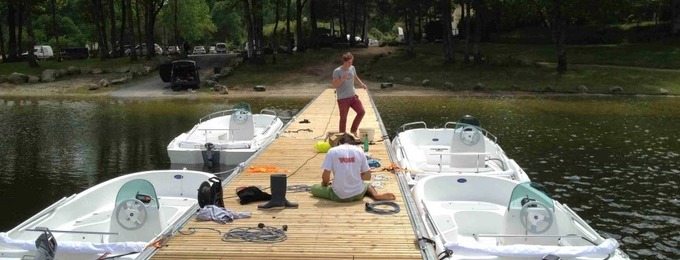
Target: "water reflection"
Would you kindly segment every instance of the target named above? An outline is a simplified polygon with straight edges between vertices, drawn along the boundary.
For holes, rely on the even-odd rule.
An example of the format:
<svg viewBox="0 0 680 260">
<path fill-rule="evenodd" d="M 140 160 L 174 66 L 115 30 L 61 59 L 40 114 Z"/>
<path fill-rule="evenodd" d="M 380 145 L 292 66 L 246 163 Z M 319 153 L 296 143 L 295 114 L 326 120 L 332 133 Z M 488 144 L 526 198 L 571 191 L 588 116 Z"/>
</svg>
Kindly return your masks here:
<svg viewBox="0 0 680 260">
<path fill-rule="evenodd" d="M 0 99 L 0 162 L 0 208 L 8 209 L 0 220 L 0 230 L 5 231 L 62 197 L 77 193 L 100 182 L 125 174 L 144 170 L 169 169 L 170 164 L 166 149 L 168 143 L 180 133 L 191 129 L 200 117 L 211 112 L 227 109 L 239 102 L 249 102 L 254 112 L 265 108 L 280 110 L 291 110 L 303 108 L 310 99 L 289 100 L 275 99 L 237 100 L 223 102 L 207 101 L 170 101 L 156 102 L 152 101 L 90 100 L 86 101 L 66 99 L 51 100 L 37 99 Z"/>
<path fill-rule="evenodd" d="M 620 239 L 624 249 L 634 259 L 680 259 L 680 198 L 677 194 L 680 150 L 680 111 L 680 100 L 673 98 L 632 98 L 628 99 L 596 98 L 471 98 L 437 97 L 417 98 L 379 97 L 374 99 L 388 130 L 392 135 L 402 123 L 424 120 L 430 126 L 443 126 L 446 121 L 454 121 L 468 113 L 480 119 L 483 126 L 497 136 L 506 153 L 523 167 L 534 181 L 541 183 L 560 201 L 570 206 L 593 227 L 605 236 Z M 123 174 L 145 170 L 171 168 L 165 147 L 176 135 L 189 129 L 205 114 L 228 108 L 237 102 L 248 101 L 256 112 L 264 108 L 291 110 L 303 108 L 310 99 L 263 99 L 228 101 L 155 101 L 87 100 L 0 99 L 0 186 L 0 208 L 7 209 L 0 219 L 0 231 L 5 231 L 60 198 L 83 190 L 96 184 Z"/>
</svg>

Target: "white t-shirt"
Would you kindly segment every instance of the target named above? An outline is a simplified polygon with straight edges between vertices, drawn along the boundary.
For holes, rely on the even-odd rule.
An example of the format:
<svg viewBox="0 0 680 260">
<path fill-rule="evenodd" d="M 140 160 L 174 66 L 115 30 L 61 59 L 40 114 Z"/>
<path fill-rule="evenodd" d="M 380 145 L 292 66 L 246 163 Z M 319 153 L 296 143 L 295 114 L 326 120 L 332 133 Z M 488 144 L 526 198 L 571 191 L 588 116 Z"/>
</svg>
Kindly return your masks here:
<svg viewBox="0 0 680 260">
<path fill-rule="evenodd" d="M 337 196 L 344 199 L 355 196 L 363 192 L 365 188 L 364 182 L 361 178 L 361 172 L 365 172 L 370 170 L 364 152 L 359 148 L 355 146 L 346 144 L 343 144 L 332 148 L 328 151 L 322 165 L 322 169 L 332 171 L 334 176 L 332 182 L 332 190 Z"/>
</svg>

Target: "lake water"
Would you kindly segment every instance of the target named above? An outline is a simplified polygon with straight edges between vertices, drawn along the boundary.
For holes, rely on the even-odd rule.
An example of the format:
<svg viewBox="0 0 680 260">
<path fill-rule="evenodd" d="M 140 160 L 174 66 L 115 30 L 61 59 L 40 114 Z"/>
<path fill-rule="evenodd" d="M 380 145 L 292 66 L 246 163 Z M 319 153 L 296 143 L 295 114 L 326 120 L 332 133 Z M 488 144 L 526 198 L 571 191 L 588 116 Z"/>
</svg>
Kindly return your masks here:
<svg viewBox="0 0 680 260">
<path fill-rule="evenodd" d="M 535 182 L 541 183 L 561 202 L 570 206 L 604 236 L 619 239 L 623 249 L 634 259 L 680 259 L 680 199 L 678 187 L 680 168 L 680 98 L 594 98 L 590 97 L 532 98 L 494 97 L 479 98 L 435 97 L 422 98 L 376 97 L 376 102 L 386 127 L 391 135 L 404 123 L 423 120 L 430 126 L 442 126 L 467 114 L 477 117 L 485 128 L 498 137 L 508 156 L 516 160 Z M 165 147 L 176 135 L 189 129 L 205 114 L 228 108 L 240 101 L 251 103 L 254 112 L 266 108 L 289 110 L 302 109 L 310 99 L 263 99 L 218 101 L 150 101 L 103 99 L 22 99 L 0 98 L 0 208 L 4 209 L 0 219 L 0 231 L 7 230 L 64 196 L 70 195 L 117 176 L 137 171 L 171 168 Z"/>
</svg>

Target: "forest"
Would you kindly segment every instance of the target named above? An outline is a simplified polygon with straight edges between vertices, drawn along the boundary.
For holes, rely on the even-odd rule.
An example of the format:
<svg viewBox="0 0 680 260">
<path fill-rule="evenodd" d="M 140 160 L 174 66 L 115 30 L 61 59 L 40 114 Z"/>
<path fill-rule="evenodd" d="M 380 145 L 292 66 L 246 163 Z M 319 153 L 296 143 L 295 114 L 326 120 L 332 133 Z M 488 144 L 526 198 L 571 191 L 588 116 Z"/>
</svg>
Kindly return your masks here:
<svg viewBox="0 0 680 260">
<path fill-rule="evenodd" d="M 565 71 L 567 67 L 566 46 L 576 44 L 614 44 L 675 41 L 680 30 L 680 0 L 392 0 L 117 0 L 3 0 L 0 5 L 0 54 L 3 62 L 35 62 L 30 51 L 27 58 L 20 56 L 37 44 L 47 44 L 53 46 L 56 55 L 61 48 L 87 47 L 92 57 L 107 59 L 123 56 L 126 48 L 144 43 L 147 49 L 145 57 L 150 59 L 155 55 L 154 44 L 162 46 L 207 45 L 225 41 L 232 50 L 243 49 L 247 41 L 247 51 L 257 63 L 270 50 L 281 52 L 303 52 L 307 49 L 334 46 L 360 47 L 368 45 L 369 38 L 382 44 L 401 45 L 409 55 L 416 55 L 414 46 L 423 41 L 437 41 L 443 44 L 442 55 L 447 63 L 455 63 L 454 52 L 464 53 L 464 62 L 480 61 L 483 56 L 482 42 L 534 44 L 554 44 L 557 71 Z M 130 59 L 137 59 L 134 51 Z"/>
</svg>

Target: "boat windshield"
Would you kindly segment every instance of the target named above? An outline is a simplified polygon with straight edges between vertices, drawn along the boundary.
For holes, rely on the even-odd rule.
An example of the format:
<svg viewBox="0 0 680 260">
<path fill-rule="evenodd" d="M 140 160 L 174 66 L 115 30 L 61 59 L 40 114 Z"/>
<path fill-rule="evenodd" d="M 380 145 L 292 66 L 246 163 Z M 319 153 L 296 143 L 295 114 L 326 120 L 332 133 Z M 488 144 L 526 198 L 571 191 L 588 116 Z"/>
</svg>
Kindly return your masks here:
<svg viewBox="0 0 680 260">
<path fill-rule="evenodd" d="M 508 210 L 513 209 L 521 209 L 524 204 L 529 201 L 535 201 L 544 205 L 552 211 L 554 211 L 554 203 L 552 198 L 543 191 L 535 188 L 534 186 L 542 187 L 543 186 L 533 184 L 529 182 L 525 182 L 519 184 L 514 188 L 508 203 Z"/>
<path fill-rule="evenodd" d="M 136 199 L 141 201 L 147 206 L 153 206 L 159 208 L 158 201 L 154 186 L 148 181 L 143 179 L 135 179 L 129 181 L 122 186 L 119 190 L 116 197 L 115 205 L 119 205 L 123 201 L 130 199 Z"/>
<path fill-rule="evenodd" d="M 468 126 L 473 126 L 479 129 L 482 129 L 480 121 L 476 118 L 472 116 L 468 115 L 465 115 L 457 121 L 456 125 L 456 129 L 461 128 Z"/>
<path fill-rule="evenodd" d="M 247 111 L 252 113 L 251 106 L 250 104 L 243 102 L 242 102 L 234 105 L 233 109 L 238 110 L 238 109 Z"/>
</svg>

